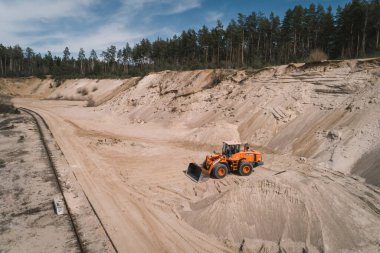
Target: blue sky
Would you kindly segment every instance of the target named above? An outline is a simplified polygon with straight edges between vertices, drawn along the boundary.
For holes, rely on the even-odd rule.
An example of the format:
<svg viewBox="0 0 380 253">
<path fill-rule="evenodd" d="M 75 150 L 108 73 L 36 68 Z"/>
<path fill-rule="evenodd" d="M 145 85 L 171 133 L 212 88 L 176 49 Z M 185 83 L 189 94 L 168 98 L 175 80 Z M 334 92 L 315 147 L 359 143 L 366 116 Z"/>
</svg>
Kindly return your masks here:
<svg viewBox="0 0 380 253">
<path fill-rule="evenodd" d="M 331 5 L 335 11 L 338 5 L 344 6 L 350 0 L 216 0 L 102 0 L 0 0 L 0 43 L 8 46 L 18 44 L 24 48 L 28 46 L 32 48 L 37 52 L 44 54 L 49 50 L 58 56 L 67 45 L 75 58 L 79 48 L 83 47 L 87 55 L 92 48 L 99 52 L 114 44 L 120 49 L 127 41 L 132 45 L 144 38 L 154 39 L 159 36 L 163 38 L 171 37 L 185 29 L 191 28 L 198 29 L 204 24 L 208 26 L 214 26 L 218 18 L 226 26 L 232 18 L 236 18 L 237 13 L 249 14 L 254 11 L 268 14 L 272 11 L 281 17 L 287 9 L 299 4 L 308 7 L 311 3 L 320 4 L 326 6 Z"/>
</svg>

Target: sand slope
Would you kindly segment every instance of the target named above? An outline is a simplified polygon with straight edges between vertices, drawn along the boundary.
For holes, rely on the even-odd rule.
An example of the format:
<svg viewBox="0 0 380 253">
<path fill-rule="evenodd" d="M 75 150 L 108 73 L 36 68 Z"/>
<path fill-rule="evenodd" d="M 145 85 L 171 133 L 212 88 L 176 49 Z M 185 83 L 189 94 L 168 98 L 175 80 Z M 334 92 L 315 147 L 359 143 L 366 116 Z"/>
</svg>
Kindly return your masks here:
<svg viewBox="0 0 380 253">
<path fill-rule="evenodd" d="M 44 80 L 34 77 L 27 77 L 25 78 L 0 78 L 0 95 L 20 96 L 27 97 L 33 97 L 42 98 L 46 97 L 54 90 L 55 84 L 53 80 L 49 78 L 43 79 Z"/>
<path fill-rule="evenodd" d="M 82 100 L 86 101 L 90 99 L 94 100 L 96 105 L 103 103 L 113 97 L 113 96 L 135 84 L 140 78 L 132 78 L 128 80 L 114 80 L 106 79 L 102 80 L 96 79 L 71 79 L 67 80 L 53 91 L 47 98 L 49 99 L 72 100 Z"/>
</svg>

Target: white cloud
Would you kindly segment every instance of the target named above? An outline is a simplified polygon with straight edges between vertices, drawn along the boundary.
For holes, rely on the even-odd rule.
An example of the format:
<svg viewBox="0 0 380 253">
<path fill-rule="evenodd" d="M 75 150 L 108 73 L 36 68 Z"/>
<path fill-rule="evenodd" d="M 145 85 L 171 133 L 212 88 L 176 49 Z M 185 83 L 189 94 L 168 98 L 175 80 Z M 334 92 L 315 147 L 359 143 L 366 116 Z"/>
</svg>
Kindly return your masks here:
<svg viewBox="0 0 380 253">
<path fill-rule="evenodd" d="M 100 50 L 104 50 L 111 45 L 115 45 L 119 48 L 126 45 L 124 44 L 128 41 L 130 43 L 136 42 L 147 34 L 131 31 L 125 30 L 123 26 L 118 23 L 111 23 L 100 27 L 95 31 L 87 36 L 83 36 L 78 38 L 67 38 L 66 43 L 74 50 L 79 50 L 80 47 L 86 48 L 87 51 L 94 49 L 98 51 Z"/>
<path fill-rule="evenodd" d="M 90 15 L 86 10 L 91 4 L 95 4 L 99 0 L 67 0 L 63 1 L 43 0 L 26 1 L 14 0 L 0 0 L 0 22 L 2 25 L 2 29 L 0 29 L 0 42 L 9 45 L 17 44 L 26 45 L 30 45 L 42 39 L 63 39 L 66 35 L 58 31 L 49 31 L 47 27 L 57 21 L 64 18 L 79 19 L 87 19 Z"/>
<path fill-rule="evenodd" d="M 122 0 L 122 6 L 119 11 L 115 14 L 113 18 L 118 20 L 120 18 L 131 20 L 136 19 L 134 20 L 152 21 L 155 17 L 160 16 L 170 15 L 182 13 L 195 8 L 199 8 L 201 5 L 201 0 L 163 0 L 159 1 L 155 0 Z"/>
<path fill-rule="evenodd" d="M 210 11 L 211 12 L 207 12 L 206 21 L 209 23 L 216 23 L 217 20 L 221 20 L 223 18 L 224 14 L 222 12 Z"/>
<path fill-rule="evenodd" d="M 20 22 L 34 20 L 46 20 L 55 19 L 63 17 L 85 17 L 86 13 L 85 9 L 92 4 L 95 4 L 99 0 L 67 0 L 63 1 L 45 0 L 40 0 L 26 1 L 16 0 L 12 1 L 8 0 L 0 0 L 0 20 L 7 22 Z"/>
<path fill-rule="evenodd" d="M 198 0 L 186 0 L 184 1 L 171 1 L 174 2 L 173 6 L 168 11 L 168 12 L 164 14 L 176 14 L 181 13 L 187 11 L 191 9 L 197 8 L 201 6 L 201 2 Z"/>
<path fill-rule="evenodd" d="M 146 8 L 153 10 L 160 10 L 156 13 L 151 13 L 154 15 L 164 15 L 181 13 L 201 6 L 201 0 L 163 0 L 159 1 L 155 0 L 123 0 L 123 4 L 127 9 L 134 10 Z"/>
<path fill-rule="evenodd" d="M 153 29 L 149 26 L 159 16 L 178 14 L 201 6 L 201 0 L 120 0 L 120 6 L 112 13 L 113 6 L 107 6 L 108 15 L 103 14 L 101 9 L 96 6 L 103 6 L 108 3 L 98 0 L 0 0 L 0 22 L 2 27 L 0 31 L 0 43 L 7 45 L 19 44 L 23 47 L 30 46 L 38 52 L 44 53 L 48 50 L 60 55 L 66 45 L 74 52 L 78 51 L 81 46 L 88 52 L 92 49 L 103 50 L 110 45 L 123 46 L 127 41 L 133 44 L 145 37 L 161 32 L 165 34 L 171 29 L 164 27 Z"/>
</svg>

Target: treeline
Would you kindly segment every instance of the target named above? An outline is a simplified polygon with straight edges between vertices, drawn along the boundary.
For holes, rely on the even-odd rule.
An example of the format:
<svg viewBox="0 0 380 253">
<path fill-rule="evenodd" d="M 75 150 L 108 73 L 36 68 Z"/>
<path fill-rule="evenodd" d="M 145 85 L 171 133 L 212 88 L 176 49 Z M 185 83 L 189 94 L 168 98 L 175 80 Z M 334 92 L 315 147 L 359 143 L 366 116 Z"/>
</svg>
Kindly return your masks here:
<svg viewBox="0 0 380 253">
<path fill-rule="evenodd" d="M 257 68 L 267 65 L 281 64 L 306 60 L 312 50 L 319 49 L 332 59 L 354 58 L 378 55 L 380 50 L 379 40 L 380 26 L 380 5 L 379 0 L 366 1 L 362 0 L 354 0 L 343 7 L 338 7 L 334 17 L 331 6 L 326 9 L 321 5 L 311 4 L 307 9 L 299 5 L 287 10 L 282 20 L 272 12 L 269 16 L 254 12 L 247 16 L 240 14 L 225 27 L 219 20 L 215 27 L 209 28 L 204 26 L 198 31 L 191 29 L 182 32 L 180 36 L 175 35 L 171 38 L 165 39 L 159 38 L 152 42 L 147 39 L 143 39 L 131 48 L 127 42 L 125 47 L 118 49 L 112 45 L 98 56 L 95 50 L 91 50 L 88 54 L 81 48 L 77 56 L 71 54 L 69 48 L 65 47 L 62 57 L 54 56 L 49 52 L 44 55 L 35 52 L 29 47 L 24 50 L 20 46 L 6 47 L 0 44 L 0 76 L 52 75 L 59 78 L 80 77 L 115 77 L 140 75 L 148 72 L 169 69 L 236 68 L 252 67 Z"/>
</svg>

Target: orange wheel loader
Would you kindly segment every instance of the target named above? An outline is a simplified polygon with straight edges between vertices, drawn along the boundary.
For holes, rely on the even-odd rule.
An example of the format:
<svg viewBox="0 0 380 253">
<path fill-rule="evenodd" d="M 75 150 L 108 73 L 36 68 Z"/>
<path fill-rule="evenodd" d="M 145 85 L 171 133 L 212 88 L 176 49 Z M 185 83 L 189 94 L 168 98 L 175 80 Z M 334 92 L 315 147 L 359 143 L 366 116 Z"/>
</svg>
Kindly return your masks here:
<svg viewBox="0 0 380 253">
<path fill-rule="evenodd" d="M 242 176 L 248 176 L 253 172 L 253 168 L 264 164 L 262 160 L 262 156 L 260 152 L 249 148 L 248 144 L 244 144 L 243 149 L 241 143 L 233 141 L 224 141 L 223 144 L 222 153 L 216 153 L 207 156 L 202 166 L 195 163 L 190 163 L 187 170 L 186 174 L 193 180 L 197 182 L 203 181 L 203 179 L 208 178 L 210 175 L 218 179 L 224 178 L 228 173 L 236 171 Z"/>
</svg>

